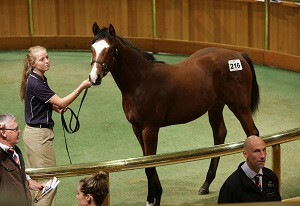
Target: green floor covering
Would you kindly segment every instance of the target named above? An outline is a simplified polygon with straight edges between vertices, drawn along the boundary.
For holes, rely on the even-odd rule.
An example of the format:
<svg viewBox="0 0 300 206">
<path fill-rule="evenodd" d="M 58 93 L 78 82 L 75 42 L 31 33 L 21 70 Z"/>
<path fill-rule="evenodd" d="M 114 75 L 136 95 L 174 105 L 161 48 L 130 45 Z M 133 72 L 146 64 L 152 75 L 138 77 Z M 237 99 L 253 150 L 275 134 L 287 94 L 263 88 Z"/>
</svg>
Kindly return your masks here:
<svg viewBox="0 0 300 206">
<path fill-rule="evenodd" d="M 67 136 L 70 153 L 73 163 L 114 160 L 142 156 L 140 147 L 123 112 L 121 104 L 121 95 L 112 77 L 109 73 L 100 86 L 91 88 L 81 111 L 80 117 L 81 129 L 75 134 Z M 256 73 L 261 94 L 261 102 L 259 106 L 259 110 L 253 118 L 262 136 L 294 128 L 300 127 L 300 74 L 293 72 L 259 65 L 255 65 Z M 209 160 L 204 160 L 167 166 L 162 166 L 157 169 L 163 188 L 162 205 L 190 205 L 204 203 L 216 203 L 220 186 L 223 182 L 237 167 L 240 162 L 244 159 L 241 153 L 229 156 L 222 157 L 220 163 L 216 178 L 210 188 L 210 194 L 202 196 L 197 195 L 197 191 L 204 181 L 209 164 Z M 64 97 L 75 89 L 88 75 L 90 71 L 90 63 L 91 56 L 90 52 L 69 52 L 49 51 L 51 62 L 51 69 L 46 74 L 50 86 L 60 97 Z M 0 51 L 0 112 L 7 112 L 14 113 L 18 118 L 21 128 L 24 128 L 23 106 L 19 96 L 19 88 L 25 51 Z M 207 114 L 198 119 L 187 124 L 161 128 L 159 136 L 158 153 L 172 152 L 212 146 L 213 142 L 211 130 L 208 121 Z M 110 194 L 111 205 L 134 206 L 145 205 L 147 192 L 147 182 L 144 170 L 134 170 L 110 174 Z M 300 196 L 300 165 L 299 146 L 300 140 L 282 144 L 282 180 L 281 191 L 283 199 Z M 81 177 L 70 177 L 68 178 L 60 178 L 61 182 L 58 189 L 57 206 L 70 206 L 76 205 L 75 195 L 77 182 Z M 226 107 L 224 111 L 225 122 L 228 132 L 226 143 L 242 141 L 245 135 L 238 121 Z M 54 114 L 56 137 L 54 141 L 58 165 L 65 165 L 69 163 L 65 147 L 59 114 Z M 187 57 L 157 54 L 156 58 L 172 64 L 182 60 Z M 272 152 L 269 147 L 266 167 L 271 167 Z M 70 106 L 77 112 L 80 98 Z M 23 149 L 23 141 L 19 145 Z"/>
</svg>

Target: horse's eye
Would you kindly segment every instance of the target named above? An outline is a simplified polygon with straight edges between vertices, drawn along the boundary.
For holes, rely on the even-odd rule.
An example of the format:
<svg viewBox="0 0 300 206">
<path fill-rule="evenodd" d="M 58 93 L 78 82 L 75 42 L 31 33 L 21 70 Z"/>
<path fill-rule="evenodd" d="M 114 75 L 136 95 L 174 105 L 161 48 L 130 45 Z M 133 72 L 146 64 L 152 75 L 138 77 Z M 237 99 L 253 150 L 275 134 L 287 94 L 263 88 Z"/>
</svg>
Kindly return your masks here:
<svg viewBox="0 0 300 206">
<path fill-rule="evenodd" d="M 114 52 L 113 51 L 113 49 L 111 48 L 107 51 L 110 53 Z"/>
</svg>

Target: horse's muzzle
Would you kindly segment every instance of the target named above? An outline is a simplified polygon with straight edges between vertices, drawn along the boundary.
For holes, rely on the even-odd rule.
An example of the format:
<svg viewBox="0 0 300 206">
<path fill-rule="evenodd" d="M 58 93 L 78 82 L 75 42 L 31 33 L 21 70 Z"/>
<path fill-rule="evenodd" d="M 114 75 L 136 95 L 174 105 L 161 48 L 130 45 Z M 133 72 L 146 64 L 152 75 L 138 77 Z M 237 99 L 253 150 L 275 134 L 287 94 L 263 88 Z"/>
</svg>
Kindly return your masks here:
<svg viewBox="0 0 300 206">
<path fill-rule="evenodd" d="M 95 82 L 92 81 L 90 75 L 89 76 L 89 80 L 93 86 L 100 85 L 102 81 L 102 79 L 100 75 L 98 73 L 97 78 Z"/>
</svg>

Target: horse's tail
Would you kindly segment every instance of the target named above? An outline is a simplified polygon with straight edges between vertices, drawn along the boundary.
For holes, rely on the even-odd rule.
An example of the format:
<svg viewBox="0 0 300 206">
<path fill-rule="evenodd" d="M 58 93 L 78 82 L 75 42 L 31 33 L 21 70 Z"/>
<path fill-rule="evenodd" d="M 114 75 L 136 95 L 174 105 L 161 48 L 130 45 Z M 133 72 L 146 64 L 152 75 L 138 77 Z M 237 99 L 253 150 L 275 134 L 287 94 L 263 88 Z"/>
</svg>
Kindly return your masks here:
<svg viewBox="0 0 300 206">
<path fill-rule="evenodd" d="M 257 83 L 256 76 L 254 69 L 253 63 L 249 56 L 245 53 L 242 53 L 242 55 L 249 65 L 251 69 L 252 75 L 252 84 L 251 97 L 251 101 L 250 105 L 251 111 L 253 114 L 257 111 L 259 102 L 260 100 L 259 87 Z"/>
</svg>

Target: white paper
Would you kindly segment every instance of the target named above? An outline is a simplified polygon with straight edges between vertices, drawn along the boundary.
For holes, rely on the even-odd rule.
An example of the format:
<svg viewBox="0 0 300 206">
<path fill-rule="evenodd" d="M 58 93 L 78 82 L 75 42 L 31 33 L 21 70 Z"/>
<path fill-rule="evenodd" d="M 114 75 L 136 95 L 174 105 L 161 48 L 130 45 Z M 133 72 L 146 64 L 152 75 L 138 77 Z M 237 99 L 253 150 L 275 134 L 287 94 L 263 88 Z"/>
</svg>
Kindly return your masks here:
<svg viewBox="0 0 300 206">
<path fill-rule="evenodd" d="M 60 182 L 56 177 L 52 177 L 54 178 L 48 181 L 43 189 L 37 193 L 37 194 L 34 201 L 36 203 L 52 190 L 55 189 Z"/>
</svg>

